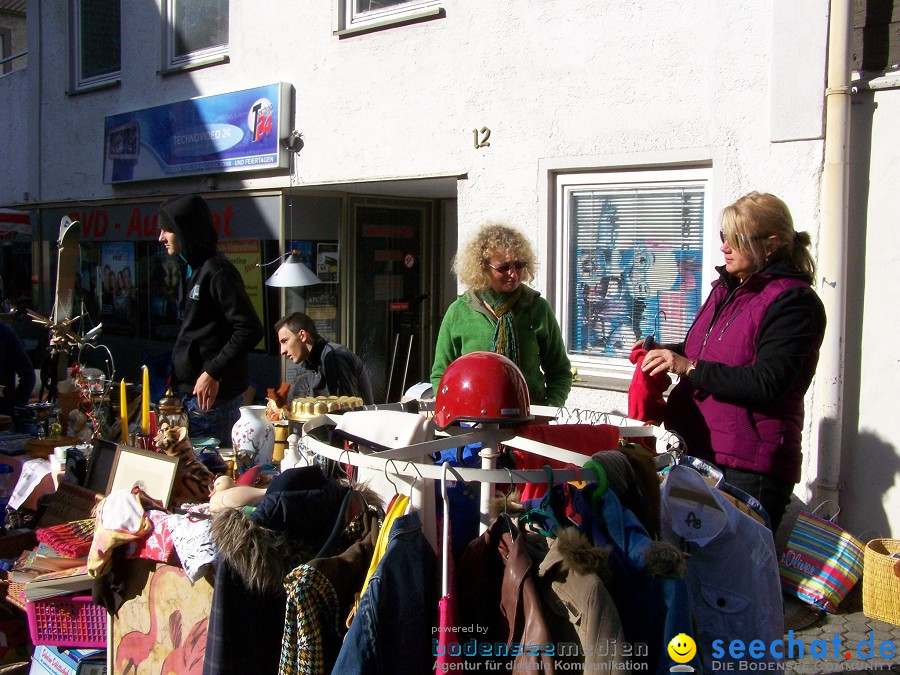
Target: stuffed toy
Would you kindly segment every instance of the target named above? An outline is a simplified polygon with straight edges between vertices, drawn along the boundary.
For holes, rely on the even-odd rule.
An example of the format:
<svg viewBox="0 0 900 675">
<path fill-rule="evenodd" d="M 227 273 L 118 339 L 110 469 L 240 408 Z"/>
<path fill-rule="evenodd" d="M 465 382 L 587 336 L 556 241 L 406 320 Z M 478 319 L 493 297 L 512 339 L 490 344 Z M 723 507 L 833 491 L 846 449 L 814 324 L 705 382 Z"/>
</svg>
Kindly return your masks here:
<svg viewBox="0 0 900 675">
<path fill-rule="evenodd" d="M 184 427 L 170 426 L 167 422 L 163 422 L 157 435 L 154 439 L 154 443 L 159 450 L 170 456 L 179 458 L 170 504 L 174 508 L 186 503 L 198 503 L 207 501 L 215 476 L 196 456 L 188 436 L 188 429 Z"/>
<path fill-rule="evenodd" d="M 287 399 L 287 395 L 290 389 L 290 383 L 283 382 L 277 390 L 273 388 L 268 388 L 267 393 L 266 416 L 269 421 L 276 422 L 285 419 L 287 409 L 290 403 Z"/>
</svg>

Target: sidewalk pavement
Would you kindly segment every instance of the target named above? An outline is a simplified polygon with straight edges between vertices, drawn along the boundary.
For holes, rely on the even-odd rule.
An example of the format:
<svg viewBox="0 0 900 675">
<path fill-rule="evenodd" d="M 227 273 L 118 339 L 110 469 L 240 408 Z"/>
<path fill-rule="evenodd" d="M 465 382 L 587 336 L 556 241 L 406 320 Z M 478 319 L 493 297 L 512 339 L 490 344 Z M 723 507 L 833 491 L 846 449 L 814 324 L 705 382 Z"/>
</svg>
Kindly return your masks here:
<svg viewBox="0 0 900 675">
<path fill-rule="evenodd" d="M 795 599 L 785 598 L 785 656 L 788 656 L 790 630 L 793 629 L 793 639 L 803 643 L 805 651 L 804 658 L 785 659 L 785 673 L 794 673 L 798 675 L 814 675 L 830 673 L 900 673 L 900 626 L 868 618 L 862 611 L 861 581 L 842 603 L 838 614 L 828 614 L 814 609 Z M 827 643 L 827 657 L 809 655 L 809 649 L 815 639 Z M 891 658 L 879 657 L 879 650 L 885 640 L 893 643 L 895 656 Z M 835 646 L 839 646 L 838 657 L 834 656 Z"/>
</svg>

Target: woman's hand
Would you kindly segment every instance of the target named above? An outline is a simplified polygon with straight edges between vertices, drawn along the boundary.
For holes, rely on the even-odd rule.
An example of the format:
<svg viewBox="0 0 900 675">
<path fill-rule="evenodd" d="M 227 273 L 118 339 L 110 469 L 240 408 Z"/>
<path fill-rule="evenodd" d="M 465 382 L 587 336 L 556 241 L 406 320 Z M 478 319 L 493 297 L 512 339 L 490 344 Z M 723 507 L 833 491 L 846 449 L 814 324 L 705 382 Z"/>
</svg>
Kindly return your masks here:
<svg viewBox="0 0 900 675">
<path fill-rule="evenodd" d="M 642 372 L 648 372 L 652 376 L 662 373 L 672 373 L 682 377 L 686 376 L 692 367 L 691 361 L 687 358 L 667 349 L 654 349 L 649 351 L 645 356 L 642 365 Z"/>
</svg>

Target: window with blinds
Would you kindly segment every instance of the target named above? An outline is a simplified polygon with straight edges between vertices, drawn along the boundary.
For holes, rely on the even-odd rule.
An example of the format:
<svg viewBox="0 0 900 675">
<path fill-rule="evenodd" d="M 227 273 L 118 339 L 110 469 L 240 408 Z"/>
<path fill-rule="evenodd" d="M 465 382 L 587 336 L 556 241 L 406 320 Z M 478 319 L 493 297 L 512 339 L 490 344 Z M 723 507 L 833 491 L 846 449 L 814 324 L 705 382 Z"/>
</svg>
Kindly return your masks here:
<svg viewBox="0 0 900 675">
<path fill-rule="evenodd" d="M 627 360 L 633 342 L 653 333 L 657 342 L 681 342 L 701 304 L 706 180 L 672 182 L 568 184 L 562 190 L 565 241 L 560 243 L 565 249 L 569 270 L 563 274 L 564 322 L 568 350 L 573 359 Z"/>
<path fill-rule="evenodd" d="M 226 57 L 229 37 L 229 0 L 166 0 L 167 14 L 167 44 L 166 48 L 167 60 L 166 68 L 170 69 L 196 65 L 206 65 L 211 62 L 222 60 Z"/>
<path fill-rule="evenodd" d="M 76 0 L 72 6 L 74 13 L 73 58 L 73 88 L 77 90 L 90 88 L 117 80 L 121 70 L 121 28 L 120 19 L 121 13 L 120 0 Z"/>
</svg>

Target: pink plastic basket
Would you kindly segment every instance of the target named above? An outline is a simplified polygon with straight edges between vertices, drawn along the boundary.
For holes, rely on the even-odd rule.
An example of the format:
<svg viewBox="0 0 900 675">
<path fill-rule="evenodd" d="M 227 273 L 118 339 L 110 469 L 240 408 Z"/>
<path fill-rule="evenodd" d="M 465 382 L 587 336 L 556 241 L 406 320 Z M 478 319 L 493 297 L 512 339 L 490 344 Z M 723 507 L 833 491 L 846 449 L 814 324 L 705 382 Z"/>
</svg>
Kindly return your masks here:
<svg viewBox="0 0 900 675">
<path fill-rule="evenodd" d="M 27 614 L 32 643 L 36 645 L 49 645 L 61 647 L 84 647 L 105 648 L 107 640 L 107 613 L 104 607 L 93 602 L 91 596 L 56 596 L 27 603 Z"/>
</svg>

